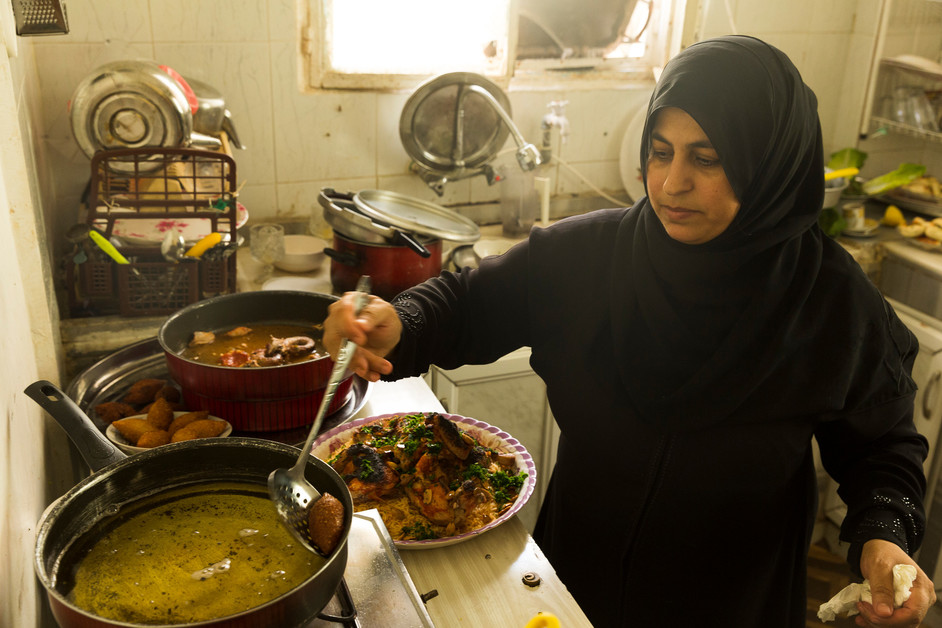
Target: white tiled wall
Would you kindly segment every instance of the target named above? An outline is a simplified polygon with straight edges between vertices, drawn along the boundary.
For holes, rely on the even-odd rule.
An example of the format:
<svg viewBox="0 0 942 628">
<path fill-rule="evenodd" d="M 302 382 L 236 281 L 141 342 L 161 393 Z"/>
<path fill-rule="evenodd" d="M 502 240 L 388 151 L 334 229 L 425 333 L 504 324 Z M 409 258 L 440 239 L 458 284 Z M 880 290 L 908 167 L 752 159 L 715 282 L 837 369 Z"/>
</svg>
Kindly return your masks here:
<svg viewBox="0 0 942 628">
<path fill-rule="evenodd" d="M 301 93 L 297 16 L 308 8 L 304 0 L 199 0 L 69 0 L 68 8 L 71 31 L 69 35 L 34 40 L 44 133 L 51 157 L 48 174 L 55 177 L 57 195 L 46 210 L 55 232 L 62 233 L 73 219 L 88 173 L 88 160 L 72 138 L 66 104 L 79 81 L 105 62 L 126 58 L 150 58 L 218 88 L 225 96 L 246 150 L 236 152 L 239 179 L 245 183 L 240 200 L 249 208 L 250 220 L 306 218 L 313 212 L 320 213 L 315 196 L 323 186 L 354 190 L 374 187 L 393 190 L 451 206 L 496 201 L 500 191 L 479 177 L 447 184 L 444 198 L 436 197 L 417 176 L 408 172 L 409 160 L 397 134 L 400 112 L 410 93 L 335 92 Z M 808 0 L 784 3 L 772 0 L 730 1 L 732 21 L 726 15 L 727 2 L 709 2 L 700 33 L 706 37 L 735 31 L 763 36 L 790 53 L 820 97 L 826 143 L 839 147 L 852 143 L 860 109 L 858 95 L 848 101 L 843 85 L 847 71 L 858 69 L 848 61 L 854 44 L 867 42 L 867 32 L 876 21 L 878 0 L 841 0 L 825 3 Z M 572 134 L 554 153 L 572 168 L 552 164 L 548 169 L 556 195 L 590 193 L 593 186 L 621 199 L 624 194 L 619 163 L 621 140 L 631 115 L 646 104 L 651 85 L 582 90 L 508 90 L 515 121 L 528 141 L 540 143 L 539 123 L 551 100 L 566 100 Z M 499 156 L 497 164 L 517 168 L 511 153 Z M 845 125 L 842 110 L 852 113 Z"/>
</svg>

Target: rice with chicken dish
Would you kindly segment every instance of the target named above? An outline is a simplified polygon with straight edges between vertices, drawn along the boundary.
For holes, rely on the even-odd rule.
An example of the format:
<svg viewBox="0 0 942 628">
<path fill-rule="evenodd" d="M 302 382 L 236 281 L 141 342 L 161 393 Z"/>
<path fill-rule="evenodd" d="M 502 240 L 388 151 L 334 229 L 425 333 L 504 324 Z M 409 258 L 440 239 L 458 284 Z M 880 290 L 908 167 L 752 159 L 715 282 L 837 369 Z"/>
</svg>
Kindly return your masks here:
<svg viewBox="0 0 942 628">
<path fill-rule="evenodd" d="M 351 439 L 332 455 L 328 462 L 344 479 L 351 492 L 356 511 L 377 508 L 393 540 L 401 541 L 445 538 L 477 530 L 496 519 L 513 506 L 527 478 L 527 472 L 517 470 L 515 455 L 485 446 L 453 421 L 438 413 L 396 415 L 366 424 L 356 430 Z"/>
</svg>

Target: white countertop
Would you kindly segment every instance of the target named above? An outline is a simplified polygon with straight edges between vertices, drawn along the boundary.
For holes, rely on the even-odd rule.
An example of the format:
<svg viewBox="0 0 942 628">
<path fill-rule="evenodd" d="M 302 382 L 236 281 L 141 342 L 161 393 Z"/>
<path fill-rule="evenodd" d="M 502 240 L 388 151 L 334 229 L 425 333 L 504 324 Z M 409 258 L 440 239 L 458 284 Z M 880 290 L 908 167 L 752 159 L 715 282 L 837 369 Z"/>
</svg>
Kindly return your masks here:
<svg viewBox="0 0 942 628">
<path fill-rule="evenodd" d="M 554 569 L 516 516 L 503 524 L 477 537 L 454 545 L 432 549 L 400 551 L 400 555 L 418 592 L 423 595 L 435 590 L 438 594 L 427 601 L 426 608 L 436 626 L 446 628 L 463 625 L 523 628 L 532 617 L 541 612 L 554 614 L 565 628 L 591 628 L 591 624 L 556 574 Z M 414 377 L 394 382 L 378 382 L 373 384 L 367 401 L 355 418 L 395 412 L 445 411 L 423 378 Z M 526 574 L 534 574 L 539 577 L 539 585 L 533 588 L 523 582 Z"/>
</svg>

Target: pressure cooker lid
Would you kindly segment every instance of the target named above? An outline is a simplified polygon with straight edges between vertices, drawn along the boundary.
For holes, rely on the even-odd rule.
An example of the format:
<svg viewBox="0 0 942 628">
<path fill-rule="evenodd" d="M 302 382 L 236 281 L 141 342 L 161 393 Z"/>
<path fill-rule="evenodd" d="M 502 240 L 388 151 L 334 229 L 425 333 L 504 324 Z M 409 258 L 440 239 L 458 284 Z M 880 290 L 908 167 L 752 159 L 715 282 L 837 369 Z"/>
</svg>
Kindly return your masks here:
<svg viewBox="0 0 942 628">
<path fill-rule="evenodd" d="M 509 129 L 483 92 L 492 96 L 507 114 L 511 114 L 510 102 L 503 90 L 482 75 L 465 72 L 452 72 L 435 77 L 418 87 L 406 102 L 400 117 L 400 137 L 407 154 L 419 164 L 433 171 L 452 172 L 465 168 L 474 168 L 491 160 L 503 146 L 509 134 Z"/>
<path fill-rule="evenodd" d="M 473 221 L 455 212 L 437 204 L 389 191 L 375 190 L 362 190 L 354 195 L 354 202 L 359 211 L 376 222 L 392 226 L 402 231 L 466 244 L 476 242 L 480 237 L 480 229 Z"/>
<path fill-rule="evenodd" d="M 79 83 L 72 97 L 69 107 L 73 134 L 82 150 L 90 157 L 100 150 L 152 147 L 176 147 L 188 144 L 192 130 L 192 114 L 186 93 L 177 81 L 155 62 L 134 60 L 108 63 L 98 68 Z"/>
</svg>

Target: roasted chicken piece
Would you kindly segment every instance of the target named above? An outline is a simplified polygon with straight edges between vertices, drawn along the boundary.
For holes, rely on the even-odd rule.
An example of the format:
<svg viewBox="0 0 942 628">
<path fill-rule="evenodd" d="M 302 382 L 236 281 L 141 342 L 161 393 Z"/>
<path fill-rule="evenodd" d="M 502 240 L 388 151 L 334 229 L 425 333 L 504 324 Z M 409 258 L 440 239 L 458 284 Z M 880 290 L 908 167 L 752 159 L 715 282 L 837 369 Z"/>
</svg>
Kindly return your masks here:
<svg viewBox="0 0 942 628">
<path fill-rule="evenodd" d="M 439 525 L 447 525 L 453 522 L 455 517 L 455 507 L 448 499 L 449 491 L 443 486 L 436 482 L 428 484 L 416 479 L 410 486 L 403 487 L 413 505 L 419 509 L 423 515 L 432 522 Z"/>
<path fill-rule="evenodd" d="M 473 439 L 458 428 L 455 423 L 440 415 L 435 413 L 428 417 L 426 423 L 431 425 L 435 438 L 439 441 L 460 460 L 467 459 L 472 450 L 475 443 Z"/>
<path fill-rule="evenodd" d="M 355 443 L 346 449 L 337 460 L 333 462 L 332 466 L 344 479 L 350 490 L 355 503 L 367 500 L 378 500 L 398 486 L 399 482 L 399 475 L 381 452 L 363 443 Z"/>
</svg>

